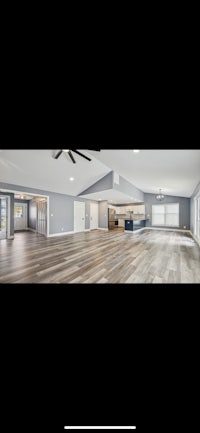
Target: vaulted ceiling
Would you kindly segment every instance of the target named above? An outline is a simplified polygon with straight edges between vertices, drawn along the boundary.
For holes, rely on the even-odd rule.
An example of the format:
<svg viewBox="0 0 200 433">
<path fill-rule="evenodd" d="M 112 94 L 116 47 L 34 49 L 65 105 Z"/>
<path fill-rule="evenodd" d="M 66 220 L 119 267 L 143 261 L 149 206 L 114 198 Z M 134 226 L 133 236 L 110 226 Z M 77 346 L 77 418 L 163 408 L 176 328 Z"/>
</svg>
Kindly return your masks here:
<svg viewBox="0 0 200 433">
<path fill-rule="evenodd" d="M 164 194 L 169 195 L 187 197 L 191 197 L 194 190 L 200 180 L 200 150 L 194 150 L 190 149 L 186 150 L 173 149 L 167 150 L 163 149 L 149 150 L 143 150 L 141 149 L 139 153 L 133 153 L 133 150 L 111 150 L 103 149 L 98 155 L 98 160 L 106 164 L 142 191 L 148 193 L 157 193 L 159 188 L 163 189 Z M 89 153 L 93 156 L 95 152 L 90 151 Z"/>
<path fill-rule="evenodd" d="M 177 196 L 190 197 L 199 181 L 200 181 L 200 150 L 172 150 L 141 150 L 136 154 L 131 150 L 119 150 L 103 149 L 99 152 L 84 150 L 80 150 L 86 155 L 91 157 L 92 161 L 90 162 L 77 155 L 75 156 L 76 164 L 73 164 L 68 155 L 62 154 L 58 160 L 53 159 L 57 149 L 53 150 L 40 149 L 42 150 L 33 150 L 29 149 L 21 150 L 2 149 L 0 152 L 0 182 L 41 189 L 49 191 L 67 194 L 75 196 L 96 182 L 112 170 L 116 171 L 120 175 L 144 192 L 157 193 L 158 189 L 162 188 L 164 194 Z M 68 180 L 73 177 L 74 181 Z"/>
</svg>

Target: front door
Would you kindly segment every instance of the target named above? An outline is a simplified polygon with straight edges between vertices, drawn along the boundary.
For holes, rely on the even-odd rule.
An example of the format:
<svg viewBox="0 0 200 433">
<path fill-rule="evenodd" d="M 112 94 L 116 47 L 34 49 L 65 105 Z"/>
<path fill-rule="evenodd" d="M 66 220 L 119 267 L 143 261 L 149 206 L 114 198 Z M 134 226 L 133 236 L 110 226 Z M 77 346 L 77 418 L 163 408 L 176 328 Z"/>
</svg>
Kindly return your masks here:
<svg viewBox="0 0 200 433">
<path fill-rule="evenodd" d="M 27 228 L 27 203 L 19 203 L 15 202 L 14 207 L 14 229 L 15 231 L 20 230 L 26 230 Z"/>
<path fill-rule="evenodd" d="M 74 232 L 81 232 L 85 230 L 85 202 L 74 201 Z"/>
</svg>

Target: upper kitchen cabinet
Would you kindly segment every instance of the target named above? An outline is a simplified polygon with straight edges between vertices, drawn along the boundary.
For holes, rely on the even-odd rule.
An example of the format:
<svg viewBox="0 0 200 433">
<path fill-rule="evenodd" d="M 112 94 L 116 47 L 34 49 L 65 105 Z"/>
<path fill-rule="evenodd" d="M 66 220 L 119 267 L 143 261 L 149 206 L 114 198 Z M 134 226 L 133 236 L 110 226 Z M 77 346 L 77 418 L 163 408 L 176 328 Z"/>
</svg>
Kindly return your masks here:
<svg viewBox="0 0 200 433">
<path fill-rule="evenodd" d="M 143 204 L 141 205 L 134 205 L 133 208 L 134 214 L 139 215 L 144 215 L 145 213 L 145 205 Z"/>
</svg>

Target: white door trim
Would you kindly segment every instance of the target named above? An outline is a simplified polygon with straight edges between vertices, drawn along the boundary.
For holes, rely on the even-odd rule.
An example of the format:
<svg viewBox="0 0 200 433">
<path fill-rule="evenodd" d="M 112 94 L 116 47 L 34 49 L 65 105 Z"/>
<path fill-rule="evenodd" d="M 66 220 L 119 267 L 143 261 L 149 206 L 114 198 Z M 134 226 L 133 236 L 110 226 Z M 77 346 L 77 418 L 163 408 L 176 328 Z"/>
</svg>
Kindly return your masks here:
<svg viewBox="0 0 200 433">
<path fill-rule="evenodd" d="M 30 194 L 32 196 L 34 196 L 43 197 L 47 199 L 47 237 L 49 237 L 49 198 L 50 198 L 49 196 L 44 194 L 34 193 L 29 191 L 29 192 L 21 190 L 18 191 L 18 190 L 7 189 L 1 188 L 1 191 L 4 192 L 8 192 L 16 194 L 25 194 L 23 195 Z M 10 238 L 14 238 L 12 235 Z M 10 198 L 9 195 L 8 197 Z"/>
</svg>

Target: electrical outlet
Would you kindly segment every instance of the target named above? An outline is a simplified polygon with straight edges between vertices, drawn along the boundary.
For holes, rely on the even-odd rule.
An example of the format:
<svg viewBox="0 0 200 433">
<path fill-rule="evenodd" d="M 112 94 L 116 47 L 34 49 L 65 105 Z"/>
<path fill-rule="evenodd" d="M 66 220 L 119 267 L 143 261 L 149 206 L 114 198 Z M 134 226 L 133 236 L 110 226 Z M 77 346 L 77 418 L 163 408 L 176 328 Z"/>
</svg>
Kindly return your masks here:
<svg viewBox="0 0 200 433">
<path fill-rule="evenodd" d="M 186 229 L 186 226 L 182 227 L 185 229 Z"/>
<path fill-rule="evenodd" d="M 63 231 L 64 230 L 62 226 L 61 231 Z"/>
</svg>

